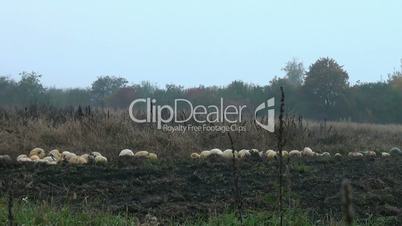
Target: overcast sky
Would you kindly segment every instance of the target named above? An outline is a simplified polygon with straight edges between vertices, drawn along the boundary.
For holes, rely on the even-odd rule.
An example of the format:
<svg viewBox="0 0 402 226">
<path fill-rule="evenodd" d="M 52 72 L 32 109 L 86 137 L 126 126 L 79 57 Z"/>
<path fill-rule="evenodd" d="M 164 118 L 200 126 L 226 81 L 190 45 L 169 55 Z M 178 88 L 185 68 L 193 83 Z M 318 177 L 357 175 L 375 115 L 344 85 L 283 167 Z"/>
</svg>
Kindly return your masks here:
<svg viewBox="0 0 402 226">
<path fill-rule="evenodd" d="M 22 1 L 17 0 L 0 2 L 0 74 L 19 79 L 18 72 L 35 70 L 43 75 L 42 81 L 46 86 L 67 87 L 88 87 L 99 75 L 110 75 L 123 76 L 133 83 L 147 80 L 162 86 L 168 83 L 180 84 L 187 87 L 201 85 L 224 85 L 236 79 L 263 85 L 268 83 L 275 75 L 283 76 L 281 69 L 287 61 L 294 57 L 303 61 L 306 67 L 318 58 L 327 56 L 335 58 L 349 73 L 351 81 L 377 81 L 398 67 L 402 53 L 402 1 L 398 0 L 381 1 L 377 0 L 292 1 L 244 0 L 206 0 L 116 1 L 30 0 Z"/>
</svg>

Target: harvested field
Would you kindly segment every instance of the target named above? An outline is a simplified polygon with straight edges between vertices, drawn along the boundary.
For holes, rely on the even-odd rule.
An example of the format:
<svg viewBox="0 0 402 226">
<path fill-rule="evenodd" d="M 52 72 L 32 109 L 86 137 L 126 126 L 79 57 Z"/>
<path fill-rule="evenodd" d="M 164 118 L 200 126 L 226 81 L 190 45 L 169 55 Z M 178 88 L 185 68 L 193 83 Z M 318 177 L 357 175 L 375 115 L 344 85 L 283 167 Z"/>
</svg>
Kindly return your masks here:
<svg viewBox="0 0 402 226">
<path fill-rule="evenodd" d="M 67 203 L 75 208 L 95 208 L 120 213 L 129 212 L 141 216 L 151 213 L 161 219 L 167 220 L 173 218 L 179 221 L 192 217 L 206 217 L 212 214 L 218 214 L 232 209 L 233 203 L 232 195 L 233 181 L 231 163 L 221 159 L 164 161 L 147 161 L 137 160 L 115 161 L 106 166 L 71 166 L 65 165 L 51 166 L 27 164 L 2 164 L 0 174 L 3 190 L 11 180 L 14 195 L 20 200 L 28 196 L 28 200 L 37 201 L 45 200 L 60 205 Z M 353 203 L 358 218 L 363 219 L 384 216 L 396 216 L 402 222 L 401 216 L 402 204 L 402 157 L 353 159 L 344 157 L 343 159 L 305 159 L 291 160 L 289 175 L 285 177 L 286 205 L 295 208 L 304 208 L 312 218 L 321 218 L 327 215 L 341 216 L 340 184 L 345 177 L 351 180 L 353 189 Z M 273 161 L 249 160 L 239 162 L 241 188 L 244 210 L 255 210 L 273 211 L 277 209 L 277 163 Z"/>
</svg>

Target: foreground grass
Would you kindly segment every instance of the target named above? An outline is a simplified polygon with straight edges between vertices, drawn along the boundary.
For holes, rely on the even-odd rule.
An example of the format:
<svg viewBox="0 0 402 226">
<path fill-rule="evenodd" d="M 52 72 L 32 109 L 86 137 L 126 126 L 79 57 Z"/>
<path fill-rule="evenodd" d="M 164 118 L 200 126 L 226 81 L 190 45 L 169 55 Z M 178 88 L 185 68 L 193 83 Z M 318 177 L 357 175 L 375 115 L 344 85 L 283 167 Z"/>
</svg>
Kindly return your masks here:
<svg viewBox="0 0 402 226">
<path fill-rule="evenodd" d="M 280 226 L 280 216 L 277 214 L 267 213 L 263 213 L 252 213 L 247 216 L 243 218 L 243 223 L 237 218 L 235 214 L 231 213 L 209 218 L 208 220 L 188 221 L 183 225 L 208 226 L 238 226 L 242 225 L 247 226 L 261 226 L 259 225 Z M 294 211 L 286 212 L 283 217 L 283 225 L 290 226 L 344 226 L 345 224 L 340 220 L 330 217 L 320 220 L 311 220 L 308 215 L 300 210 L 296 210 Z M 401 225 L 399 221 L 392 217 L 390 218 L 380 218 L 364 220 L 357 221 L 353 226 L 370 226 Z M 172 224 L 175 225 L 181 225 L 179 224 Z"/>
<path fill-rule="evenodd" d="M 105 212 L 83 211 L 72 211 L 69 207 L 57 208 L 52 207 L 45 203 L 37 205 L 26 203 L 18 203 L 13 207 L 14 217 L 14 222 L 18 225 L 58 225 L 62 226 L 77 225 L 112 226 L 117 226 L 138 225 L 136 218 L 117 215 Z M 0 225 L 7 225 L 8 221 L 7 216 L 8 211 L 5 201 L 0 201 Z"/>
<path fill-rule="evenodd" d="M 23 202 L 15 203 L 13 210 L 14 214 L 14 223 L 17 225 L 52 225 L 69 226 L 82 225 L 105 226 L 119 226 L 140 225 L 138 218 L 131 216 L 117 215 L 106 212 L 100 212 L 85 210 L 78 211 L 70 209 L 69 207 L 56 208 L 45 203 L 37 204 Z M 206 226 L 235 226 L 239 225 L 248 226 L 271 225 L 275 226 L 280 224 L 280 219 L 279 214 L 262 212 L 248 212 L 243 218 L 243 225 L 233 212 L 207 218 L 189 219 L 179 223 L 173 219 L 164 221 L 158 225 L 164 225 L 179 226 L 183 225 Z M 284 214 L 284 225 L 299 226 L 327 225 L 332 226 L 339 226 L 343 225 L 340 221 L 330 217 L 322 220 L 313 220 L 305 213 L 301 210 L 292 210 Z M 398 220 L 394 218 L 375 218 L 357 222 L 355 226 L 372 226 L 395 225 L 399 225 Z M 0 200 L 0 225 L 8 225 L 7 212 L 7 206 L 5 200 Z M 146 226 L 155 226 L 148 224 Z"/>
<path fill-rule="evenodd" d="M 184 223 L 184 225 L 207 226 L 216 226 L 225 225 L 232 226 L 243 225 L 248 226 L 269 225 L 280 225 L 280 220 L 279 216 L 271 213 L 257 212 L 250 212 L 243 217 L 243 224 L 239 218 L 233 213 L 229 213 L 213 217 L 209 217 L 208 219 L 190 220 Z M 285 225 L 312 225 L 307 216 L 301 212 L 296 211 L 292 213 L 285 213 L 284 219 Z M 177 223 L 172 225 L 178 225 Z"/>
</svg>

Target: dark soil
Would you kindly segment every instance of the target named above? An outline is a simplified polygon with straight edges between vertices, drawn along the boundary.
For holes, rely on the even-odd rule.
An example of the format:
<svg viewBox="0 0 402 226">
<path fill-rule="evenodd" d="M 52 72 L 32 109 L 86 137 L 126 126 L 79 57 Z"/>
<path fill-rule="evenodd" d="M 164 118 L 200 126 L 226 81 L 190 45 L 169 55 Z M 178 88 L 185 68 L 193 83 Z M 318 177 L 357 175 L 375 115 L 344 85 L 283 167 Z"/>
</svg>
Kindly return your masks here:
<svg viewBox="0 0 402 226">
<path fill-rule="evenodd" d="M 231 162 L 219 159 L 203 160 L 155 161 L 133 160 L 110 163 L 106 166 L 52 166 L 10 163 L 0 163 L 1 192 L 4 192 L 7 185 L 11 185 L 14 196 L 19 199 L 26 197 L 30 200 L 47 200 L 58 206 L 68 204 L 78 209 L 85 208 L 93 208 L 122 213 L 130 213 L 140 216 L 150 213 L 164 219 L 181 219 L 225 212 L 233 207 L 232 189 L 233 180 Z M 340 186 L 343 179 L 347 178 L 352 181 L 353 193 L 353 202 L 356 213 L 360 218 L 367 218 L 371 216 L 402 216 L 402 157 L 391 157 L 390 158 L 356 159 L 315 159 L 291 160 L 289 176 L 285 178 L 286 206 L 301 208 L 309 211 L 313 217 L 328 215 L 341 216 L 341 205 Z M 275 210 L 277 206 L 278 181 L 277 176 L 277 165 L 276 161 L 247 160 L 239 163 L 241 177 L 240 182 L 244 209 L 253 210 Z"/>
</svg>

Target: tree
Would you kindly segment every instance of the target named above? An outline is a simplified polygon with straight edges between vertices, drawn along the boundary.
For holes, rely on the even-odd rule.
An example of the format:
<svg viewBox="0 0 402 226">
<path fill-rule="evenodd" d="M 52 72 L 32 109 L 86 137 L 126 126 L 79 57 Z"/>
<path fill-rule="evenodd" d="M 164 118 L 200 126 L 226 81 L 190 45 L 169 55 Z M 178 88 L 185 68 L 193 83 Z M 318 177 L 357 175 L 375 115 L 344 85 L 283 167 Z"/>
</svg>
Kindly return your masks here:
<svg viewBox="0 0 402 226">
<path fill-rule="evenodd" d="M 14 103 L 14 99 L 16 92 L 13 90 L 15 90 L 17 85 L 16 85 L 15 81 L 9 78 L 4 76 L 0 76 L 0 104 L 3 105 L 9 105 Z"/>
<path fill-rule="evenodd" d="M 227 86 L 225 90 L 226 94 L 226 96 L 230 96 L 233 99 L 240 99 L 245 98 L 247 99 L 249 92 L 250 94 L 251 86 L 243 81 L 235 80 Z"/>
<path fill-rule="evenodd" d="M 268 96 L 273 96 L 277 99 L 275 100 L 280 100 L 281 96 L 281 87 L 283 88 L 286 95 L 286 112 L 290 113 L 294 113 L 295 109 L 300 102 L 300 97 L 299 93 L 300 87 L 293 84 L 286 78 L 280 78 L 275 76 L 270 82 L 270 85 L 266 88 L 268 88 L 268 92 L 266 93 L 265 98 Z"/>
<path fill-rule="evenodd" d="M 402 91 L 402 58 L 401 61 L 400 70 L 393 70 L 395 71 L 389 74 L 388 75 L 388 82 L 395 90 Z"/>
<path fill-rule="evenodd" d="M 18 92 L 17 92 L 19 100 L 25 105 L 30 104 L 38 104 L 41 100 L 44 95 L 45 89 L 42 85 L 40 81 L 40 79 L 42 75 L 33 71 L 29 73 L 30 72 L 23 72 L 19 74 L 22 76 L 20 81 L 18 82 L 17 86 Z"/>
<path fill-rule="evenodd" d="M 133 100 L 135 99 L 137 94 L 135 89 L 132 87 L 122 87 L 124 88 L 120 88 L 113 93 L 113 95 L 107 98 L 108 102 L 109 104 L 110 102 L 110 106 L 117 108 L 128 108 L 128 107 Z"/>
<path fill-rule="evenodd" d="M 306 102 L 310 102 L 311 106 L 309 108 L 313 108 L 317 112 L 322 114 L 317 116 L 320 118 L 325 118 L 327 119 L 339 113 L 341 109 L 336 109 L 337 106 L 341 107 L 340 103 L 345 100 L 344 95 L 349 85 L 348 81 L 349 77 L 347 72 L 334 59 L 328 58 L 321 58 L 309 67 L 309 71 L 307 72 L 303 89 L 306 96 Z"/>
<path fill-rule="evenodd" d="M 304 66 L 302 62 L 298 62 L 295 58 L 285 64 L 287 65 L 281 70 L 286 72 L 286 77 L 285 77 L 289 82 L 291 85 L 296 86 L 301 86 L 303 82 L 303 79 L 305 72 Z"/>
<path fill-rule="evenodd" d="M 113 93 L 119 89 L 124 87 L 127 85 L 128 81 L 124 78 L 112 76 L 100 76 L 96 81 L 92 83 L 92 87 L 91 89 L 95 103 L 104 106 L 105 102 L 105 98 L 110 97 Z"/>
<path fill-rule="evenodd" d="M 46 102 L 47 104 L 58 107 L 73 106 L 81 106 L 90 105 L 91 92 L 87 89 L 74 88 L 64 89 L 52 88 L 48 88 L 46 91 L 46 96 L 45 94 Z"/>
</svg>

